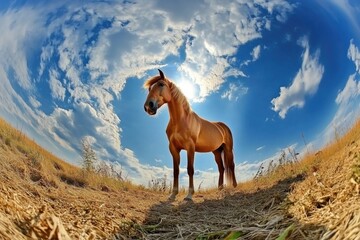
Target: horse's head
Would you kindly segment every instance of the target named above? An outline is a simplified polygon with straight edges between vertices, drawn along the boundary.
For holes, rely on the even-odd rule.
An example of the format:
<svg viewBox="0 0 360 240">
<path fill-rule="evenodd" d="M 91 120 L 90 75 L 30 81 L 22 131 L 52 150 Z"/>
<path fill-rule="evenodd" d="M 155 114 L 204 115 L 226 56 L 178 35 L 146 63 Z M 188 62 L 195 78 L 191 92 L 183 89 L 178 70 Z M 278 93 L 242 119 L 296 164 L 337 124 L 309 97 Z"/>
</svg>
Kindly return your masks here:
<svg viewBox="0 0 360 240">
<path fill-rule="evenodd" d="M 146 81 L 144 85 L 145 88 L 148 88 L 149 92 L 146 100 L 144 106 L 145 111 L 149 114 L 152 115 L 156 114 L 157 110 L 158 109 L 164 104 L 169 102 L 171 99 L 171 92 L 170 88 L 171 82 L 167 79 L 165 77 L 162 71 L 159 68 L 159 76 L 156 76 Z"/>
</svg>

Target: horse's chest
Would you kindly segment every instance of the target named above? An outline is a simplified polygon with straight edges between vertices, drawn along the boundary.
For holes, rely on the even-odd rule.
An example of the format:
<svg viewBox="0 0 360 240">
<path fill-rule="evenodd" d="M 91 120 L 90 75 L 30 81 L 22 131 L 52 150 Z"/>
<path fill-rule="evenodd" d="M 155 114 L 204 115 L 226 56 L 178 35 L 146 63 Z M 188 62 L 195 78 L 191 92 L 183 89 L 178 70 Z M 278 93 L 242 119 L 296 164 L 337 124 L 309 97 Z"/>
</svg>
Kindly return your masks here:
<svg viewBox="0 0 360 240">
<path fill-rule="evenodd" d="M 181 149 L 187 149 L 189 146 L 194 144 L 195 138 L 194 133 L 190 131 L 190 129 L 183 126 L 169 126 L 167 129 L 166 133 L 167 133 L 168 140 L 178 148 Z"/>
</svg>

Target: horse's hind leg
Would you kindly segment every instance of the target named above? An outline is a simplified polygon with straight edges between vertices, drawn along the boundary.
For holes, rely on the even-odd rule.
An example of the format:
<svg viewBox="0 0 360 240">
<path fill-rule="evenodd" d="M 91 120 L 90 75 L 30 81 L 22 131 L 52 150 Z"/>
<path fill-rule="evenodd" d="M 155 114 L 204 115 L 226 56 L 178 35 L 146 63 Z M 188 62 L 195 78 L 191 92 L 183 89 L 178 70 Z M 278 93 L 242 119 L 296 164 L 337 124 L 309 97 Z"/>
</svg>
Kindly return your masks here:
<svg viewBox="0 0 360 240">
<path fill-rule="evenodd" d="M 214 151 L 213 150 L 214 157 L 215 155 L 215 160 L 217 164 L 219 173 L 218 188 L 221 189 L 223 188 L 224 171 L 224 167 L 222 157 L 222 147 L 220 147 L 220 148 Z"/>
<path fill-rule="evenodd" d="M 224 154 L 225 160 L 224 158 L 225 168 L 225 172 L 227 183 L 233 185 L 233 187 L 236 187 L 237 185 L 235 174 L 235 168 L 233 152 L 232 147 L 230 147 L 227 145 L 225 145 L 224 148 Z"/>
</svg>

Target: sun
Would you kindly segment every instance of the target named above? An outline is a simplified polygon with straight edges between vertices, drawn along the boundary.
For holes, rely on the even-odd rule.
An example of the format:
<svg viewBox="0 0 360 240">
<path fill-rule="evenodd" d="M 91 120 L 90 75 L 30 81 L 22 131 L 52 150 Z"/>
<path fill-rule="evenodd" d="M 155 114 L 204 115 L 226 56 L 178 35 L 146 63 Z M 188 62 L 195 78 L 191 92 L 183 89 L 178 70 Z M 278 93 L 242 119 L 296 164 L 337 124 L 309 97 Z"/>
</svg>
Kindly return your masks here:
<svg viewBox="0 0 360 240">
<path fill-rule="evenodd" d="M 196 88 L 194 83 L 188 80 L 180 79 L 182 80 L 178 81 L 177 85 L 180 89 L 183 94 L 190 100 L 193 100 L 196 96 Z"/>
</svg>

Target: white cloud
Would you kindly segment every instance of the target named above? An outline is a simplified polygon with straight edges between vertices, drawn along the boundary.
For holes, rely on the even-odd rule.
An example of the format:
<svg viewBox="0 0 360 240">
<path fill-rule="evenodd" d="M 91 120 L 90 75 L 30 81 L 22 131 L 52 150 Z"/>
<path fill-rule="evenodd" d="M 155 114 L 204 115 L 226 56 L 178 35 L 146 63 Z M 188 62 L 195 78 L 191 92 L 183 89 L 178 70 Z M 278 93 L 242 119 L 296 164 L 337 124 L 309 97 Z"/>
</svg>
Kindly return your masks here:
<svg viewBox="0 0 360 240">
<path fill-rule="evenodd" d="M 272 100 L 271 102 L 273 106 L 272 109 L 277 112 L 279 112 L 280 117 L 284 119 L 289 109 L 294 108 L 302 108 L 305 103 L 305 98 L 312 95 L 316 93 L 324 72 L 324 66 L 319 63 L 320 49 L 316 50 L 313 56 L 310 52 L 310 48 L 309 43 L 307 37 L 302 37 L 298 42 L 304 49 L 302 56 L 302 65 L 289 87 L 280 87 L 280 95 Z"/>
<path fill-rule="evenodd" d="M 232 68 L 228 69 L 223 75 L 223 78 L 226 78 L 232 76 L 249 77 L 246 74 L 238 69 Z"/>
<path fill-rule="evenodd" d="M 256 0 L 255 3 L 256 4 L 262 4 L 263 7 L 267 9 L 268 12 L 272 14 L 273 13 L 275 12 L 276 16 L 276 19 L 281 22 L 285 22 L 287 18 L 287 12 L 292 10 L 294 7 L 294 6 L 285 1 L 270 1 Z"/>
<path fill-rule="evenodd" d="M 9 10 L 1 15 L 0 28 L 2 32 L 2 36 L 0 40 L 1 51 L 0 49 L 1 57 L 0 62 L 2 67 L 7 71 L 13 69 L 15 75 L 12 81 L 16 81 L 24 90 L 29 90 L 32 88 L 31 79 L 29 75 L 28 63 L 28 59 L 33 54 L 32 49 L 40 41 L 40 37 L 43 33 L 44 29 L 40 27 L 39 29 L 33 27 L 40 25 L 43 20 L 42 16 L 37 15 L 33 8 L 25 7 L 17 10 Z M 30 42 L 26 41 L 29 37 L 33 40 Z"/>
<path fill-rule="evenodd" d="M 261 146 L 257 148 L 256 151 L 260 151 L 265 148 L 265 146 Z"/>
<path fill-rule="evenodd" d="M 262 46 L 258 45 L 255 47 L 254 48 L 251 54 L 253 58 L 253 62 L 254 61 L 258 60 L 260 56 L 261 47 Z"/>
<path fill-rule="evenodd" d="M 247 94 L 248 90 L 248 87 L 245 87 L 239 84 L 230 83 L 229 88 L 229 89 L 222 94 L 221 97 L 222 98 L 224 99 L 225 98 L 229 100 L 230 101 L 237 101 L 240 96 Z"/>
<path fill-rule="evenodd" d="M 262 13 L 265 9 L 270 15 L 274 13 L 278 16 L 284 16 L 293 10 L 293 6 L 284 1 L 258 2 L 247 1 L 242 3 L 228 2 L 224 2 L 218 3 L 212 2 L 205 8 L 199 10 L 195 17 L 194 21 L 188 35 L 193 37 L 187 39 L 185 51 L 186 53 L 186 58 L 183 64 L 179 68 L 184 72 L 200 86 L 200 94 L 199 101 L 203 100 L 210 94 L 218 89 L 224 81 L 224 74 L 231 66 L 226 58 L 235 54 L 238 47 L 250 41 L 261 37 L 264 30 L 270 28 L 268 15 Z M 234 72 L 234 77 L 243 76 L 240 72 Z M 255 52 L 254 57 L 260 52 Z"/>
<path fill-rule="evenodd" d="M 351 39 L 350 44 L 348 51 L 348 55 L 347 53 L 348 58 L 354 62 L 356 69 L 356 70 L 360 75 L 360 51 L 358 47 L 353 43 L 353 39 Z"/>
<path fill-rule="evenodd" d="M 37 108 L 41 107 L 42 104 L 35 98 L 32 96 L 30 96 L 29 99 L 30 104 L 35 108 Z"/>
<path fill-rule="evenodd" d="M 56 71 L 52 70 L 50 70 L 49 77 L 49 85 L 51 92 L 52 95 L 54 99 L 58 99 L 59 100 L 64 101 L 66 89 L 63 87 L 61 82 L 58 78 L 58 74 Z"/>
<path fill-rule="evenodd" d="M 340 91 L 337 96 L 335 100 L 336 103 L 340 105 L 345 105 L 349 103 L 349 101 L 357 97 L 360 93 L 360 83 L 354 78 L 356 78 L 356 74 L 353 74 L 352 76 L 351 74 L 343 90 Z"/>
<path fill-rule="evenodd" d="M 241 67 L 243 65 L 248 65 L 252 62 L 254 62 L 258 60 L 260 56 L 261 51 L 261 47 L 262 46 L 258 45 L 257 46 L 253 48 L 252 52 L 250 54 L 252 57 L 252 59 L 245 60 L 245 61 L 241 63 Z"/>
</svg>

